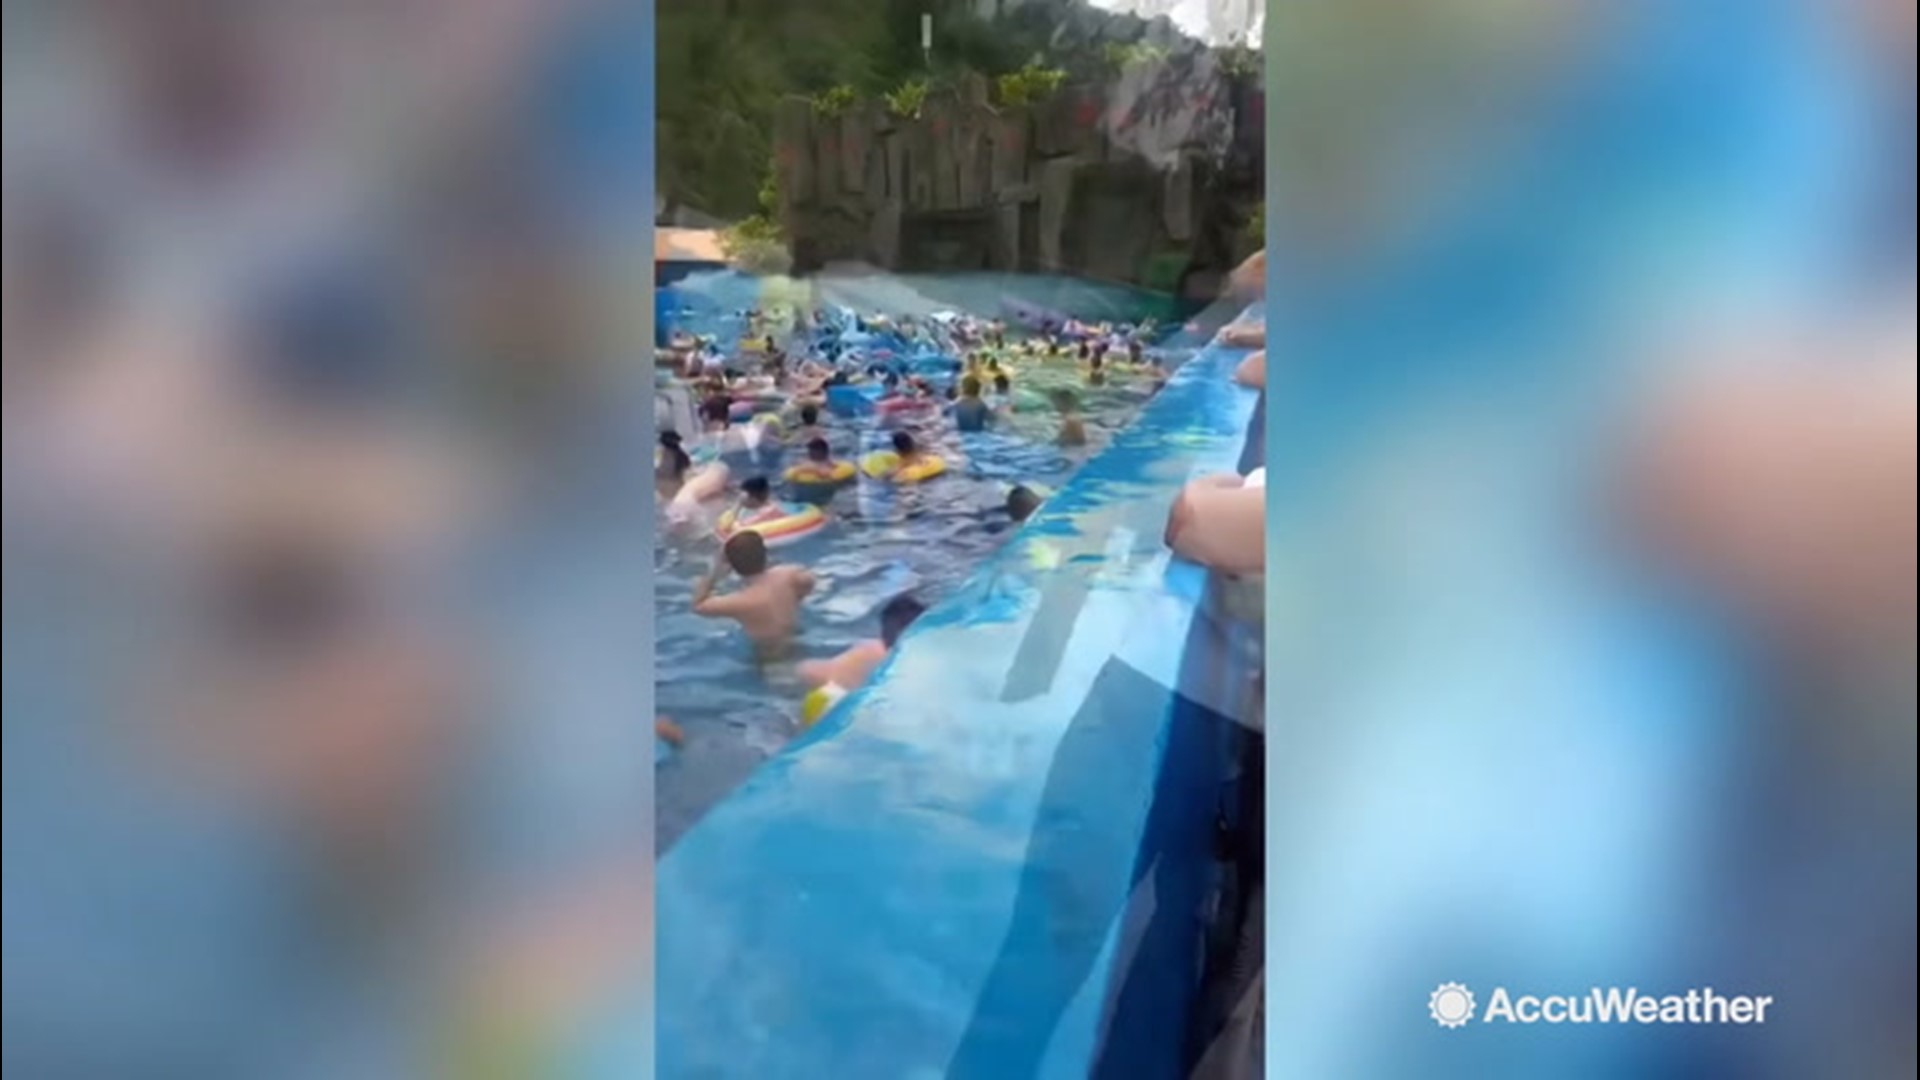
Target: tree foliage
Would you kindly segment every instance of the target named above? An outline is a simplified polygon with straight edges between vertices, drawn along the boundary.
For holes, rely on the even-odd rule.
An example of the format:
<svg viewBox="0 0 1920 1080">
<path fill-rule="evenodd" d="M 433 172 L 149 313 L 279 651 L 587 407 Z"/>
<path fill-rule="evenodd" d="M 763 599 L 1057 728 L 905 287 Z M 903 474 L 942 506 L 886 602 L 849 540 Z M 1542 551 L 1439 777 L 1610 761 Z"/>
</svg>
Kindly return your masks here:
<svg viewBox="0 0 1920 1080">
<path fill-rule="evenodd" d="M 1132 58 L 1192 52 L 1201 47 L 1161 20 L 1150 21 L 1093 8 L 1083 0 L 1030 0 L 1009 6 L 999 18 L 983 19 L 979 0 L 659 0 L 656 6 L 657 135 L 658 189 L 669 205 L 686 206 L 732 221 L 760 212 L 760 184 L 772 155 L 772 121 L 777 104 L 788 95 L 807 97 L 834 110 L 857 98 L 887 98 L 895 112 L 910 116 L 924 100 L 926 88 L 947 83 L 963 70 L 981 72 L 1003 87 L 1000 76 L 1016 76 L 1017 94 L 1040 94 L 1061 81 L 1050 74 L 1021 82 L 1021 71 L 1059 72 L 1064 79 L 1099 78 L 1111 72 L 1118 45 Z M 924 12 L 934 17 L 933 49 L 923 56 L 919 24 Z"/>
</svg>

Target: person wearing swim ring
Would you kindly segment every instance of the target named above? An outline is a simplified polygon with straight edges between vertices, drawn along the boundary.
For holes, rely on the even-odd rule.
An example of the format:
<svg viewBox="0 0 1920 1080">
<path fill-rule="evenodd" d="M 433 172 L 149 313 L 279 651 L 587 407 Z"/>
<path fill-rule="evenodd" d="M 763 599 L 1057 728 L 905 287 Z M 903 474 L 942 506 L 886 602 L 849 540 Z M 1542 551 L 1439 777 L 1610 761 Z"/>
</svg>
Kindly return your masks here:
<svg viewBox="0 0 1920 1080">
<path fill-rule="evenodd" d="M 890 653 L 906 629 L 925 612 L 925 606 L 909 594 L 902 594 L 888 601 L 880 613 L 880 638 L 860 641 L 832 658 L 806 661 L 797 666 L 797 673 L 802 680 L 835 699 L 862 686 Z"/>
<path fill-rule="evenodd" d="M 895 473 L 918 464 L 924 460 L 923 454 L 912 434 L 906 431 L 895 431 L 891 437 L 891 443 L 896 459 L 893 471 Z"/>
<path fill-rule="evenodd" d="M 736 509 L 736 520 L 749 521 L 763 512 L 771 506 L 771 485 L 765 476 L 754 476 L 745 480 L 741 487 L 743 497 Z"/>
<path fill-rule="evenodd" d="M 835 463 L 832 458 L 830 444 L 824 437 L 816 436 L 808 441 L 805 448 L 806 460 L 798 474 L 790 474 L 788 478 L 804 483 L 829 483 L 835 481 L 834 470 Z"/>
<path fill-rule="evenodd" d="M 772 565 L 764 539 L 759 533 L 748 529 L 732 535 L 725 543 L 711 571 L 695 586 L 692 610 L 703 617 L 735 620 L 763 658 L 779 654 L 790 644 L 797 623 L 799 607 L 816 586 L 814 574 L 800 566 Z M 729 572 L 739 575 L 742 585 L 731 593 L 715 596 L 715 590 Z"/>
</svg>

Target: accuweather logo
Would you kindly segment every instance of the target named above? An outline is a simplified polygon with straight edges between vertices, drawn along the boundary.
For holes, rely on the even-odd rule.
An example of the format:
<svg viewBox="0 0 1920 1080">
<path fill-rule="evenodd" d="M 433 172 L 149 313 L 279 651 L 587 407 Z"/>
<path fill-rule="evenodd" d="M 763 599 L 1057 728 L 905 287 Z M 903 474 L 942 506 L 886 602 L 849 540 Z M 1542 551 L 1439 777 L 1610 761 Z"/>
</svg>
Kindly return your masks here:
<svg viewBox="0 0 1920 1080">
<path fill-rule="evenodd" d="M 1511 995 L 1506 987 L 1495 987 L 1481 1010 L 1472 991 L 1460 983 L 1441 983 L 1428 997 L 1428 1012 L 1435 1023 L 1446 1029 L 1459 1029 L 1478 1018 L 1481 1023 L 1548 1024 L 1636 1023 L 1641 1024 L 1763 1024 L 1774 1001 L 1772 996 L 1722 995 L 1710 987 L 1689 989 L 1682 994 L 1646 995 L 1634 987 L 1591 988 L 1582 995 Z"/>
</svg>

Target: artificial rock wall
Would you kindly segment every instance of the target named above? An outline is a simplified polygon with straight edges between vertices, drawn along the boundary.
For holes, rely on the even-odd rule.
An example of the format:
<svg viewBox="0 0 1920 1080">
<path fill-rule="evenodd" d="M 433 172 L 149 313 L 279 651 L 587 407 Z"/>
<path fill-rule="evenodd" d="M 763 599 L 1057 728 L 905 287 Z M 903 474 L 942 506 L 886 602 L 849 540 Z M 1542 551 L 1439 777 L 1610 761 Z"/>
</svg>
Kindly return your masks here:
<svg viewBox="0 0 1920 1080">
<path fill-rule="evenodd" d="M 804 98 L 787 99 L 776 114 L 774 141 L 782 220 L 800 273 L 846 259 L 897 272 L 997 271 L 1059 273 L 1171 290 L 1192 272 L 1217 273 L 1246 252 L 1245 221 L 1261 197 L 1262 97 L 1256 81 L 1215 78 L 1199 90 L 1188 82 L 1143 90 L 1141 86 L 1067 86 L 1031 106 L 994 107 L 983 77 L 967 76 L 956 89 L 930 93 L 918 117 L 898 117 L 880 100 L 859 101 L 837 115 L 826 115 Z"/>
</svg>

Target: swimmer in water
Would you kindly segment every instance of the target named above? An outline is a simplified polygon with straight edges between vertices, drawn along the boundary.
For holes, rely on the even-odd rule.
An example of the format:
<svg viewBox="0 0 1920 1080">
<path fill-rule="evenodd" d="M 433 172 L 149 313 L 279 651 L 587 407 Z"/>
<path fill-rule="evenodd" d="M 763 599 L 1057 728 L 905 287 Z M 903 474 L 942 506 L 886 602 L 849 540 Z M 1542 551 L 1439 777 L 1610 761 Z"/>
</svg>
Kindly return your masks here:
<svg viewBox="0 0 1920 1080">
<path fill-rule="evenodd" d="M 755 476 L 747 478 L 741 485 L 742 499 L 735 509 L 734 513 L 736 521 L 752 521 L 771 506 L 771 485 L 765 476 Z"/>
<path fill-rule="evenodd" d="M 1053 404 L 1060 415 L 1060 427 L 1056 441 L 1061 447 L 1078 447 L 1086 445 L 1088 440 L 1084 423 L 1079 416 L 1077 399 L 1071 390 L 1061 388 L 1052 395 Z"/>
<path fill-rule="evenodd" d="M 896 457 L 895 471 L 914 465 L 921 460 L 922 454 L 912 434 L 905 431 L 896 431 L 891 438 L 891 444 Z"/>
<path fill-rule="evenodd" d="M 1008 493 L 1006 501 L 1006 509 L 1010 517 L 1016 524 L 1025 522 L 1040 506 L 1042 501 L 1038 494 L 1023 485 L 1015 485 Z"/>
<path fill-rule="evenodd" d="M 836 697 L 861 687 L 889 654 L 901 635 L 925 610 L 925 606 L 910 595 L 903 594 L 890 600 L 880 611 L 880 638 L 860 641 L 831 659 L 805 661 L 798 665 L 797 672 L 801 679 L 813 687 L 826 689 Z"/>
<path fill-rule="evenodd" d="M 815 576 L 803 567 L 772 564 L 763 537 L 758 533 L 747 529 L 728 538 L 710 572 L 695 586 L 692 610 L 703 617 L 731 619 L 736 622 L 763 657 L 779 653 L 791 643 L 801 602 L 815 589 Z M 740 586 L 730 593 L 715 596 L 715 589 L 730 572 L 740 576 Z"/>
<path fill-rule="evenodd" d="M 956 428 L 963 432 L 977 432 L 985 430 L 991 419 L 993 409 L 982 399 L 982 383 L 977 375 L 967 375 L 960 381 L 958 398 L 952 408 Z"/>
<path fill-rule="evenodd" d="M 1014 411 L 1010 377 L 1003 372 L 993 376 L 992 382 L 993 390 L 988 399 L 989 405 L 997 414 L 1006 415 Z"/>
<path fill-rule="evenodd" d="M 792 436 L 793 440 L 804 445 L 811 443 L 814 439 L 824 437 L 824 432 L 820 425 L 819 409 L 816 405 L 809 403 L 799 407 L 797 415 L 798 425 Z"/>
<path fill-rule="evenodd" d="M 806 460 L 791 478 L 797 482 L 817 484 L 833 482 L 833 472 L 835 464 L 832 458 L 830 443 L 823 437 L 817 436 L 808 441 L 806 445 Z"/>
<path fill-rule="evenodd" d="M 692 460 L 683 447 L 681 437 L 677 431 L 667 430 L 660 433 L 659 440 L 660 451 L 655 470 L 656 489 L 660 498 L 670 500 L 681 490 L 692 467 Z"/>
<path fill-rule="evenodd" d="M 710 434 L 718 434 L 727 432 L 731 423 L 731 399 L 723 392 L 715 392 L 703 400 L 700 406 L 700 417 L 706 431 Z"/>
</svg>

